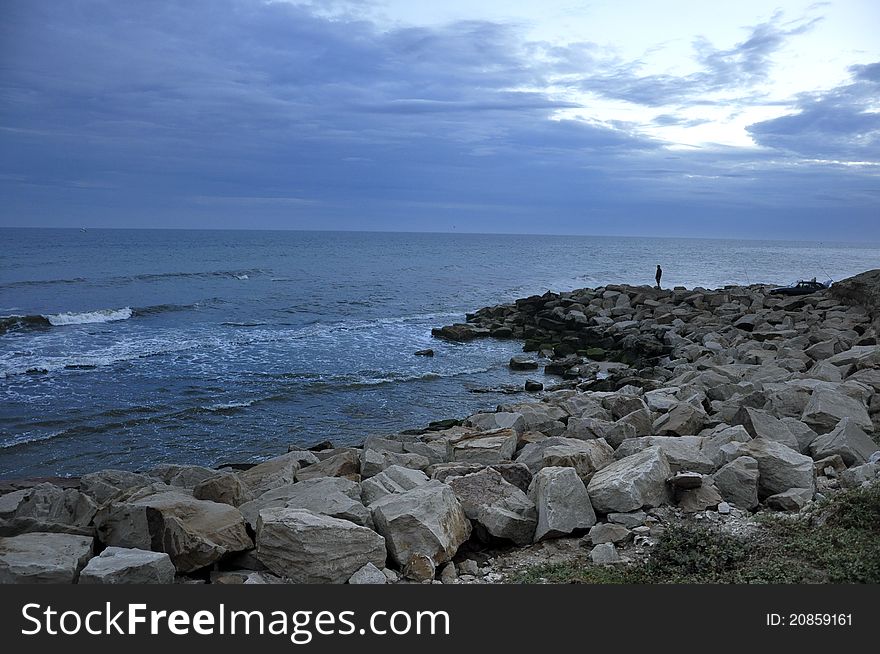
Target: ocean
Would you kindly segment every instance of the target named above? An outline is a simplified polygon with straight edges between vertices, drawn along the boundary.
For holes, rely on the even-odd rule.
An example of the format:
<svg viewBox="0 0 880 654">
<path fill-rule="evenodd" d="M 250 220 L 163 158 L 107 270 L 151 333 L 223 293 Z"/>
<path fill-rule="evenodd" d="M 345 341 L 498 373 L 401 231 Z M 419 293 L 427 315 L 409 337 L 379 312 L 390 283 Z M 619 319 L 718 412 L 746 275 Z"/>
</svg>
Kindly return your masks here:
<svg viewBox="0 0 880 654">
<path fill-rule="evenodd" d="M 463 416 L 526 396 L 501 394 L 503 386 L 521 387 L 527 377 L 547 381 L 540 372 L 511 372 L 506 361 L 521 350 L 519 342 L 486 340 L 458 345 L 431 338 L 430 328 L 464 320 L 465 312 L 532 294 L 613 283 L 652 284 L 657 263 L 664 268 L 663 286 L 706 286 L 755 283 L 787 284 L 801 278 L 839 279 L 880 266 L 880 244 L 863 244 L 562 236 L 265 231 L 0 229 L 0 478 L 82 474 L 102 468 L 147 469 L 164 462 L 208 465 L 253 461 L 286 452 L 288 444 L 307 446 L 327 439 L 338 445 L 359 443 L 367 436 L 421 427 L 434 420 Z M 412 354 L 427 347 L 435 350 L 433 359 Z"/>
</svg>

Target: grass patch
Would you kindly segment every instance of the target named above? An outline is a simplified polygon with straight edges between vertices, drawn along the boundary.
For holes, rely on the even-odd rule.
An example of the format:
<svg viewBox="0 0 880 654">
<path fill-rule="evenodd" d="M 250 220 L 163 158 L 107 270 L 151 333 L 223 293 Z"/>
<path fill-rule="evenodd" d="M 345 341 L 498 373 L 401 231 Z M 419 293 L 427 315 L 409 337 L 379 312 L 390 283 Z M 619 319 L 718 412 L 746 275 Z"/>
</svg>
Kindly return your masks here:
<svg viewBox="0 0 880 654">
<path fill-rule="evenodd" d="M 704 527 L 687 524 L 669 526 L 647 560 L 641 563 L 608 567 L 576 562 L 534 566 L 519 573 L 512 581 L 516 583 L 615 583 L 619 584 L 654 583 L 880 583 L 880 483 L 868 487 L 843 492 L 817 506 L 809 513 L 796 518 L 768 517 L 762 520 L 763 528 L 758 535 L 747 539 L 734 536 Z"/>
</svg>

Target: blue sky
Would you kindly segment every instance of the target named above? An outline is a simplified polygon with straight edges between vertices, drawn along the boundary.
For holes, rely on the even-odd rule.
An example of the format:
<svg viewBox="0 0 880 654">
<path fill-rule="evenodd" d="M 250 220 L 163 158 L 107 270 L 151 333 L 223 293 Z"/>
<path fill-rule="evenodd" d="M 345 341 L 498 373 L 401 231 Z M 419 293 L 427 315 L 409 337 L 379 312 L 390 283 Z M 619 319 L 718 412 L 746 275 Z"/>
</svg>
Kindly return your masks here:
<svg viewBox="0 0 880 654">
<path fill-rule="evenodd" d="M 827 2 L 701 1 L 485 2 L 192 0 L 177 2 L 4 0 L 0 13 L 0 226 L 186 227 L 378 230 L 809 238 L 821 240 L 880 239 L 880 4 L 871 0 Z"/>
</svg>

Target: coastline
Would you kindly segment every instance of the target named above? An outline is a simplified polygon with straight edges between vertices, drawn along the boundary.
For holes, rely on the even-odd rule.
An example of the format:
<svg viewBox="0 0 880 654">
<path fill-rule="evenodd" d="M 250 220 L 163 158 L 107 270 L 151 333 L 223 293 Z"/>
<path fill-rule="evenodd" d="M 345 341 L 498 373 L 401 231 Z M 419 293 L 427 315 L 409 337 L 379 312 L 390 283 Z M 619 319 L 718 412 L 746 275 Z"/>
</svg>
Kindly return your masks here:
<svg viewBox="0 0 880 654">
<path fill-rule="evenodd" d="M 560 377 L 553 389 L 531 391 L 530 401 L 501 404 L 496 411 L 437 421 L 425 429 L 369 438 L 359 447 L 297 449 L 252 466 L 203 467 L 163 465 L 145 472 L 99 471 L 71 480 L 0 482 L 0 581 L 121 583 L 172 582 L 244 583 L 402 581 L 447 583 L 507 581 L 526 565 L 574 561 L 589 565 L 625 566 L 645 560 L 671 527 L 696 520 L 738 538 L 758 529 L 754 513 L 807 514 L 840 491 L 874 484 L 880 469 L 877 440 L 880 422 L 880 271 L 870 271 L 811 295 L 778 299 L 763 285 L 665 290 L 619 285 L 534 296 L 476 311 L 462 324 L 435 328 L 434 336 L 464 342 L 483 337 L 523 340 L 525 355 L 513 357 L 511 368 L 538 369 L 533 353 L 549 360 L 544 372 Z"/>
</svg>

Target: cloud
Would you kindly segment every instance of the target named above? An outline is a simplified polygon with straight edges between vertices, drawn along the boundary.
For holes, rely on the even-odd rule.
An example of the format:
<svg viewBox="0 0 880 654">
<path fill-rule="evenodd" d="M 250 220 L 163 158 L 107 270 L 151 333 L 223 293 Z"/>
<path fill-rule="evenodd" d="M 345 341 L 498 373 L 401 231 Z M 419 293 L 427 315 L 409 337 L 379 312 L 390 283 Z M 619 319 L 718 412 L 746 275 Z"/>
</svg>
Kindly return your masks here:
<svg viewBox="0 0 880 654">
<path fill-rule="evenodd" d="M 823 93 L 802 95 L 797 104 L 797 112 L 749 126 L 749 132 L 759 144 L 818 159 L 837 159 L 880 163 L 880 62 L 851 67 L 852 81 Z"/>
<path fill-rule="evenodd" d="M 24 0 L 6 3 L 0 33 L 0 95 L 4 107 L 0 116 L 0 224 L 151 226 L 235 226 L 443 230 L 455 223 L 458 230 L 580 233 L 731 233 L 754 228 L 766 230 L 766 215 L 788 216 L 829 205 L 831 196 L 845 195 L 855 221 L 876 207 L 864 171 L 803 159 L 811 133 L 784 123 L 755 125 L 755 138 L 785 150 L 755 152 L 724 148 L 672 152 L 633 123 L 572 118 L 566 110 L 590 109 L 559 90 L 560 82 L 663 109 L 656 124 L 694 126 L 700 119 L 681 119 L 673 104 L 705 102 L 709 89 L 737 92 L 767 76 L 772 53 L 810 24 L 783 24 L 780 18 L 754 28 L 743 42 L 725 51 L 698 40 L 694 49 L 701 71 L 686 77 L 638 75 L 638 64 L 611 60 L 594 44 L 557 45 L 527 41 L 515 25 L 468 20 L 438 27 L 379 27 L 346 2 L 329 13 L 290 3 L 237 0 L 137 3 Z M 804 108 L 821 101 L 828 122 L 835 116 L 851 128 L 854 108 L 878 77 L 874 65 L 854 69 L 853 88 L 833 99 L 803 98 Z"/>
<path fill-rule="evenodd" d="M 772 66 L 772 57 L 790 38 L 807 32 L 819 22 L 821 18 L 784 23 L 780 12 L 769 21 L 752 27 L 748 38 L 728 49 L 718 49 L 706 37 L 698 36 L 693 40 L 694 58 L 699 68 L 696 72 L 686 75 L 657 74 L 645 75 L 640 74 L 643 65 L 641 61 L 625 62 L 611 67 L 610 71 L 584 75 L 579 84 L 582 90 L 610 98 L 650 107 L 687 104 L 713 104 L 717 101 L 706 96 L 720 92 L 732 92 L 739 95 L 767 79 Z"/>
</svg>

